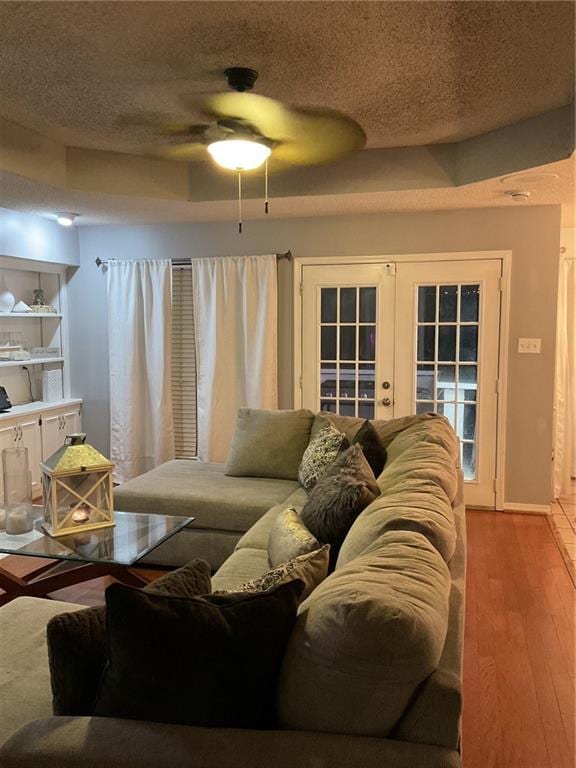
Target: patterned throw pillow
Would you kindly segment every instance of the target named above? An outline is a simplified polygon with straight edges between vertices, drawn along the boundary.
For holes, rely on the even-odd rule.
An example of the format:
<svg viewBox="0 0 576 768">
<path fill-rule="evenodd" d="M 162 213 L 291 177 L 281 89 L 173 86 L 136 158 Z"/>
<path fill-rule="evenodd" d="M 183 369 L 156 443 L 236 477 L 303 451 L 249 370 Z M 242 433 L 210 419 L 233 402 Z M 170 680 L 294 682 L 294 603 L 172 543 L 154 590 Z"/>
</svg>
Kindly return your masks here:
<svg viewBox="0 0 576 768">
<path fill-rule="evenodd" d="M 309 492 L 340 453 L 350 446 L 345 435 L 338 430 L 331 424 L 327 424 L 318 431 L 311 439 L 304 453 L 298 472 L 299 483 Z"/>
<path fill-rule="evenodd" d="M 299 556 L 277 566 L 259 577 L 249 581 L 234 589 L 215 592 L 215 594 L 225 594 L 231 592 L 262 592 L 284 583 L 297 579 L 302 581 L 305 585 L 304 591 L 300 597 L 301 602 L 326 578 L 328 571 L 330 545 L 325 545 L 316 550 Z"/>
<path fill-rule="evenodd" d="M 325 475 L 312 490 L 301 514 L 303 523 L 320 542 L 331 545 L 330 558 L 330 571 L 335 566 L 339 550 L 352 524 L 365 507 L 379 495 L 379 490 L 371 469 L 359 445 L 354 445 L 342 454 L 333 464 Z"/>
</svg>

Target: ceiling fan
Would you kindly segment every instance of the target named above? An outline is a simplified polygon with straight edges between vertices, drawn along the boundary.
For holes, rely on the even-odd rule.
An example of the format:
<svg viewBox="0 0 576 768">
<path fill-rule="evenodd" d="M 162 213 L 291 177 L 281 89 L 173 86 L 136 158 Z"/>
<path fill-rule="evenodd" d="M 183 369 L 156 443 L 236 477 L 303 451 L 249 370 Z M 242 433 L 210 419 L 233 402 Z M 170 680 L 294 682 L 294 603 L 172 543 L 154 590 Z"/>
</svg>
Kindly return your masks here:
<svg viewBox="0 0 576 768">
<path fill-rule="evenodd" d="M 161 129 L 168 137 L 164 145 L 157 148 L 159 153 L 172 159 L 190 161 L 205 158 L 206 150 L 219 166 L 238 173 L 239 203 L 241 207 L 241 173 L 265 165 L 265 210 L 268 214 L 268 159 L 273 171 L 281 171 L 291 167 L 328 164 L 362 148 L 366 141 L 365 133 L 354 120 L 334 110 L 314 108 L 294 108 L 268 97 L 250 93 L 259 75 L 253 68 L 232 67 L 223 71 L 231 91 L 212 94 L 204 98 L 200 104 L 193 105 L 211 121 L 192 125 L 166 123 Z"/>
</svg>

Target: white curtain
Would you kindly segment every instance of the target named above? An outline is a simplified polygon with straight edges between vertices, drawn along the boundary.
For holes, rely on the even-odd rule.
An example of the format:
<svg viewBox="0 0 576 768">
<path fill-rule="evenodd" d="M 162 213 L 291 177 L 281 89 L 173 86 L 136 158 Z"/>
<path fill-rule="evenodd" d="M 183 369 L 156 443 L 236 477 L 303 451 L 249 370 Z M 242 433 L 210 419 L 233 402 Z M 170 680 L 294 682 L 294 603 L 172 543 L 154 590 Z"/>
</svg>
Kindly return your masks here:
<svg viewBox="0 0 576 768">
<path fill-rule="evenodd" d="M 174 457 L 174 444 L 171 387 L 171 262 L 167 260 L 120 260 L 109 262 L 107 286 L 108 310 L 111 424 L 111 457 L 116 466 L 115 477 L 120 483 L 133 478 Z"/>
<path fill-rule="evenodd" d="M 225 462 L 234 431 L 237 409 L 242 406 L 270 409 L 277 408 L 277 279 L 276 256 L 259 256 L 192 259 L 197 365 L 197 406 L 198 458 L 203 461 Z"/>
<path fill-rule="evenodd" d="M 571 248 L 571 256 L 561 257 L 560 266 L 559 286 L 556 380 L 556 405 L 554 481 L 554 497 L 561 496 L 570 489 L 570 477 L 576 477 L 576 262 Z"/>
</svg>

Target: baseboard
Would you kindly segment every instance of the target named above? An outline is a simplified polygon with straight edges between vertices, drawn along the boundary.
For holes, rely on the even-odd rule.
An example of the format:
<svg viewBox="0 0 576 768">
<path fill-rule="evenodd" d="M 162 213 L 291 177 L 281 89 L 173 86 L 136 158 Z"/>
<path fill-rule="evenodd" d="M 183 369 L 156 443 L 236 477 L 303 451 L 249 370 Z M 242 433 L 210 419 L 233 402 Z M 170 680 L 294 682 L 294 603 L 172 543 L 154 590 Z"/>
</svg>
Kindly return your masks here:
<svg viewBox="0 0 576 768">
<path fill-rule="evenodd" d="M 550 513 L 551 509 L 551 504 L 534 504 L 520 503 L 504 502 L 504 512 L 518 512 L 528 514 L 533 514 L 546 515 Z"/>
</svg>

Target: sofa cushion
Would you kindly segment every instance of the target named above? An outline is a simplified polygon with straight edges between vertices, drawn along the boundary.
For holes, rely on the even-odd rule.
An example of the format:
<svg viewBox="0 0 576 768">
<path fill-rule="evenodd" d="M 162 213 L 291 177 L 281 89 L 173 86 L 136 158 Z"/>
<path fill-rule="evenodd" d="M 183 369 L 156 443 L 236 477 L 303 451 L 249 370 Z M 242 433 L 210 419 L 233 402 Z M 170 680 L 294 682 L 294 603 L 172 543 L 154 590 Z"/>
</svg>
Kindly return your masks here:
<svg viewBox="0 0 576 768">
<path fill-rule="evenodd" d="M 268 556 L 270 566 L 275 567 L 296 557 L 319 549 L 320 543 L 304 524 L 298 512 L 292 508 L 286 508 L 278 514 L 271 527 L 267 546 Z"/>
<path fill-rule="evenodd" d="M 48 717 L 52 714 L 52 702 L 48 659 L 46 647 L 46 627 L 49 620 L 58 613 L 82 610 L 85 606 L 33 597 L 19 597 L 2 606 L 0 610 L 0 744 L 32 719 Z"/>
<path fill-rule="evenodd" d="M 398 491 L 415 479 L 420 479 L 439 486 L 443 489 L 451 503 L 455 498 L 458 487 L 458 471 L 453 459 L 447 450 L 442 446 L 434 443 L 418 442 L 407 449 L 396 459 L 388 462 L 385 469 L 378 479 L 378 485 L 383 495 L 393 490 Z"/>
<path fill-rule="evenodd" d="M 298 480 L 298 469 L 309 440 L 314 414 L 306 409 L 271 411 L 246 408 L 241 408 L 238 412 L 235 435 L 229 453 L 225 469 L 226 476 L 261 477 L 294 480 Z"/>
<path fill-rule="evenodd" d="M 246 593 L 188 598 L 154 595 L 117 583 L 106 589 L 106 616 L 109 662 L 102 679 L 95 708 L 96 716 L 114 717 L 180 724 L 217 727 L 264 728 L 275 725 L 277 682 L 285 646 L 296 616 L 298 601 L 304 585 L 299 581 L 291 581 L 262 593 Z"/>
<path fill-rule="evenodd" d="M 72 612 L 64 612 L 52 618 L 47 624 L 47 641 L 54 715 L 86 715 L 92 713 L 99 683 L 107 660 L 106 645 L 106 613 L 103 605 Z M 210 567 L 203 560 L 195 560 L 180 568 L 163 575 L 142 590 L 151 594 L 167 594 L 175 596 L 188 597 L 211 593 Z"/>
<path fill-rule="evenodd" d="M 260 577 L 269 570 L 268 554 L 266 549 L 260 549 L 245 547 L 235 551 L 223 564 L 212 578 L 212 587 L 214 591 L 223 590 L 231 590 L 250 580 Z"/>
<path fill-rule="evenodd" d="M 302 458 L 299 469 L 298 476 L 299 481 L 306 491 L 310 491 L 336 458 L 340 452 L 349 447 L 349 442 L 345 435 L 331 424 L 326 424 L 311 438 Z"/>
<path fill-rule="evenodd" d="M 243 477 L 230 477 L 224 474 L 224 465 L 187 460 L 175 460 L 166 463 L 116 488 L 114 492 L 115 507 L 119 510 L 176 515 L 195 516 L 193 528 L 245 532 L 271 507 L 282 502 L 299 487 L 296 480 Z"/>
<path fill-rule="evenodd" d="M 354 560 L 328 577 L 302 605 L 285 654 L 279 691 L 279 713 L 282 726 L 291 729 L 385 737 L 399 719 L 419 686 L 437 667 L 444 645 L 447 630 L 450 577 L 447 565 L 431 544 L 419 532 L 391 531 L 382 536 L 376 549 Z"/>
<path fill-rule="evenodd" d="M 424 535 L 438 551 L 446 562 L 450 561 L 456 544 L 456 532 L 452 505 L 442 487 L 430 481 L 408 477 L 398 486 L 378 497 L 360 514 L 353 524 L 340 550 L 337 567 L 344 565 L 370 549 L 383 533 L 392 530 L 407 530 L 416 531 Z"/>
<path fill-rule="evenodd" d="M 304 590 L 300 597 L 301 601 L 307 598 L 311 593 L 326 577 L 328 573 L 329 557 L 329 544 L 318 549 L 295 557 L 278 565 L 260 576 L 241 585 L 230 591 L 237 592 L 259 592 L 267 590 L 282 583 L 297 579 L 303 582 Z M 228 589 L 217 592 L 227 593 Z"/>
</svg>

